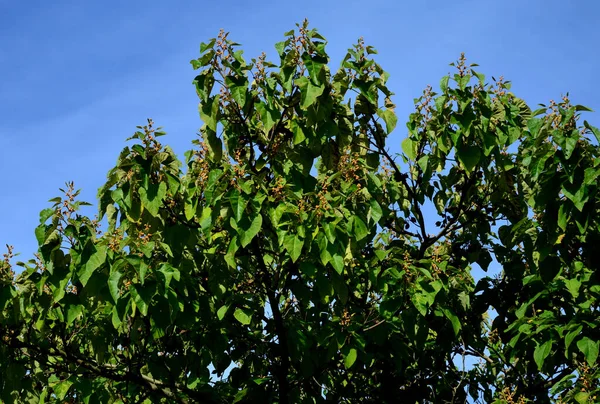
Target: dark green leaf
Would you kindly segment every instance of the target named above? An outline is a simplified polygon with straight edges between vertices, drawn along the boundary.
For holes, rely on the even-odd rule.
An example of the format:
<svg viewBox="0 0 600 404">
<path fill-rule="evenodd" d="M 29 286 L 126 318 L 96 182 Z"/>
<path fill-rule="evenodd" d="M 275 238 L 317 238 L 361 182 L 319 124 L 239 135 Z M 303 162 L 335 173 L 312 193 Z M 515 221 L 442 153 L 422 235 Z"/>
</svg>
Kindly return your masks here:
<svg viewBox="0 0 600 404">
<path fill-rule="evenodd" d="M 67 308 L 67 325 L 69 326 L 79 317 L 83 314 L 84 308 L 82 305 L 78 304 L 69 304 Z"/>
<path fill-rule="evenodd" d="M 240 242 L 242 247 L 246 247 L 258 233 L 261 229 L 262 225 L 262 217 L 260 213 L 253 218 L 248 227 L 244 227 L 239 229 L 240 238 Z"/>
<path fill-rule="evenodd" d="M 119 282 L 122 275 L 119 271 L 111 271 L 111 273 L 109 277 L 108 282 L 109 291 L 114 302 L 117 303 L 119 299 L 120 295 Z"/>
<path fill-rule="evenodd" d="M 129 289 L 130 293 L 137 308 L 138 308 L 142 315 L 146 316 L 153 296 L 153 292 L 150 288 L 139 285 L 132 285 Z"/>
<path fill-rule="evenodd" d="M 481 151 L 479 147 L 475 146 L 464 146 L 457 149 L 456 153 L 458 158 L 464 167 L 467 172 L 472 172 L 479 162 L 481 157 Z"/>
<path fill-rule="evenodd" d="M 534 351 L 534 359 L 537 365 L 539 371 L 540 370 L 541 370 L 546 359 L 549 354 L 550 354 L 552 346 L 552 341 L 547 341 L 541 345 L 537 345 Z"/>
</svg>

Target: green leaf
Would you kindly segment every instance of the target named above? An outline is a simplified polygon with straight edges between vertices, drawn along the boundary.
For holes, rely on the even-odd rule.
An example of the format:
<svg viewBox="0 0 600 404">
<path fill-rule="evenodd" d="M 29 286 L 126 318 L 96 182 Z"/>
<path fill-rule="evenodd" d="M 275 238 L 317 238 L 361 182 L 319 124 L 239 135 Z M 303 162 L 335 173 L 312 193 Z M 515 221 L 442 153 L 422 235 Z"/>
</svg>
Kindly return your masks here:
<svg viewBox="0 0 600 404">
<path fill-rule="evenodd" d="M 46 235 L 46 226 L 42 224 L 42 225 L 37 226 L 35 229 L 35 236 L 38 243 L 38 246 L 42 246 L 44 244 Z"/>
<path fill-rule="evenodd" d="M 378 101 L 377 103 L 377 88 L 374 81 L 365 81 L 358 78 L 353 81 L 353 87 L 359 89 L 361 95 L 366 99 L 368 103 L 377 108 Z M 357 102 L 361 103 L 361 97 L 357 97 Z M 363 104 L 369 111 L 371 109 Z"/>
<path fill-rule="evenodd" d="M 237 236 L 233 236 L 231 240 L 226 253 L 225 257 L 224 257 L 227 264 L 234 270 L 237 266 L 235 259 L 235 254 L 239 248 L 240 247 Z"/>
<path fill-rule="evenodd" d="M 318 55 L 312 56 L 307 53 L 303 53 L 302 57 L 304 64 L 312 82 L 317 85 L 319 85 L 321 80 L 320 78 L 320 74 L 323 68 L 327 63 L 327 58 Z"/>
<path fill-rule="evenodd" d="M 416 293 L 411 296 L 411 300 L 414 306 L 422 316 L 425 316 L 427 313 L 428 304 L 429 300 L 426 295 L 425 295 L 421 293 Z"/>
<path fill-rule="evenodd" d="M 148 314 L 148 311 L 153 295 L 152 291 L 149 288 L 143 287 L 140 285 L 131 285 L 129 289 L 130 293 L 132 297 L 136 307 L 140 310 L 141 314 L 145 316 Z"/>
<path fill-rule="evenodd" d="M 581 282 L 577 279 L 569 279 L 565 281 L 565 283 L 569 292 L 570 292 L 574 299 L 576 299 L 579 295 L 579 289 L 581 285 Z"/>
<path fill-rule="evenodd" d="M 240 242 L 242 247 L 246 247 L 258 233 L 262 226 L 262 216 L 260 213 L 255 216 L 250 224 L 247 228 L 240 228 L 239 230 L 240 238 Z"/>
<path fill-rule="evenodd" d="M 215 43 L 216 43 L 216 39 L 214 38 L 207 43 L 201 42 L 200 48 L 200 52 L 201 54 L 205 52 L 206 50 L 211 49 L 212 49 Z"/>
<path fill-rule="evenodd" d="M 565 337 L 565 354 L 568 359 L 569 357 L 569 352 L 568 354 L 569 347 L 574 339 L 579 336 L 583 328 L 582 324 L 577 326 L 577 327 L 568 333 Z"/>
<path fill-rule="evenodd" d="M 541 370 L 545 360 L 550 353 L 551 351 L 552 345 L 552 341 L 550 340 L 551 341 L 547 341 L 543 344 L 539 345 L 538 344 L 534 351 L 534 360 L 538 367 L 538 370 Z"/>
<path fill-rule="evenodd" d="M 56 209 L 52 208 L 46 208 L 41 211 L 39 215 L 39 219 L 40 225 L 43 225 L 56 211 Z"/>
<path fill-rule="evenodd" d="M 70 326 L 75 320 L 76 319 L 82 315 L 84 309 L 83 305 L 77 304 L 69 304 L 67 308 L 67 325 Z"/>
<path fill-rule="evenodd" d="M 423 155 L 422 157 L 418 159 L 417 164 L 422 172 L 426 172 L 427 170 L 428 163 L 429 157 L 428 155 Z"/>
<path fill-rule="evenodd" d="M 236 222 L 240 222 L 244 216 L 244 214 L 248 201 L 238 190 L 234 188 L 231 193 L 229 199 L 230 205 L 231 205 Z"/>
<path fill-rule="evenodd" d="M 589 403 L 589 399 L 590 393 L 582 391 L 581 391 L 574 395 L 575 400 L 580 404 L 585 404 Z"/>
<path fill-rule="evenodd" d="M 377 201 L 373 198 L 372 197 L 369 201 L 369 205 L 370 205 L 368 213 L 368 220 L 371 219 L 375 225 L 376 224 L 377 224 L 383 215 L 383 212 L 381 207 Z"/>
<path fill-rule="evenodd" d="M 333 267 L 339 275 L 343 274 L 344 268 L 344 259 L 342 255 L 337 253 L 334 253 L 332 257 L 331 261 L 330 261 Z"/>
<path fill-rule="evenodd" d="M 398 119 L 394 111 L 390 109 L 379 109 L 378 114 L 384 121 L 386 125 L 386 128 L 387 134 L 390 134 L 395 128 L 397 124 Z"/>
<path fill-rule="evenodd" d="M 261 103 L 256 104 L 255 108 L 259 113 L 261 121 L 263 124 L 265 132 L 269 132 L 275 125 L 279 121 L 281 114 L 278 110 L 274 110 L 267 106 L 264 102 L 259 102 Z"/>
<path fill-rule="evenodd" d="M 329 243 L 334 243 L 336 239 L 336 232 L 335 230 L 336 226 L 334 223 L 330 222 L 322 222 L 322 226 L 325 234 Z"/>
<path fill-rule="evenodd" d="M 356 240 L 359 241 L 365 238 L 369 233 L 369 232 L 365 224 L 360 217 L 355 215 L 354 217 L 353 224 L 354 235 Z"/>
<path fill-rule="evenodd" d="M 473 146 L 464 146 L 457 149 L 456 152 L 458 158 L 468 173 L 472 172 L 475 167 L 479 162 L 481 157 L 481 151 L 479 147 Z"/>
<path fill-rule="evenodd" d="M 197 198 L 195 201 L 193 201 L 189 199 L 185 201 L 184 208 L 184 212 L 185 218 L 188 222 L 189 221 L 195 216 L 196 210 L 196 205 L 194 202 L 198 203 L 197 202 Z"/>
<path fill-rule="evenodd" d="M 343 276 L 335 275 L 335 274 L 331 276 L 331 283 L 341 303 L 345 305 L 348 299 L 348 287 Z"/>
<path fill-rule="evenodd" d="M 197 94 L 202 102 L 207 102 L 212 91 L 215 81 L 215 79 L 210 69 L 202 71 L 193 81 L 194 86 L 195 84 Z"/>
<path fill-rule="evenodd" d="M 561 204 L 558 213 L 558 219 L 557 223 L 561 230 L 566 231 L 568 221 L 568 217 L 567 208 L 565 204 Z"/>
<path fill-rule="evenodd" d="M 119 282 L 122 275 L 119 271 L 111 271 L 111 273 L 109 277 L 108 282 L 109 291 L 115 303 L 117 303 L 120 297 Z"/>
<path fill-rule="evenodd" d="M 79 281 L 85 286 L 95 270 L 99 268 L 106 260 L 107 246 L 105 245 L 94 246 L 92 245 L 91 249 L 93 252 L 79 273 Z"/>
<path fill-rule="evenodd" d="M 180 271 L 172 266 L 172 265 L 168 263 L 164 263 L 157 272 L 158 278 L 162 278 L 165 290 L 169 288 L 171 280 L 174 279 L 179 282 L 180 278 Z"/>
<path fill-rule="evenodd" d="M 571 136 L 566 136 L 565 139 L 565 143 L 563 151 L 566 159 L 570 159 L 571 156 L 577 145 L 577 143 L 579 139 L 577 137 Z"/>
<path fill-rule="evenodd" d="M 74 383 L 69 380 L 64 380 L 52 386 L 53 391 L 55 395 L 56 395 L 58 400 L 63 400 L 67 393 L 70 388 L 73 384 Z"/>
<path fill-rule="evenodd" d="M 445 76 L 441 79 L 440 84 L 440 88 L 444 93 L 446 92 L 448 88 L 449 76 Z"/>
<path fill-rule="evenodd" d="M 312 84 L 310 80 L 305 76 L 296 79 L 296 84 L 300 90 L 301 94 L 301 108 L 306 109 L 315 103 L 317 98 L 322 95 L 325 88 L 324 85 L 319 85 L 319 86 Z"/>
<path fill-rule="evenodd" d="M 244 76 L 227 76 L 225 79 L 225 83 L 229 89 L 232 98 L 238 105 L 241 110 L 244 106 L 246 101 L 246 97 L 248 84 L 248 79 Z"/>
<path fill-rule="evenodd" d="M 591 125 L 586 121 L 584 121 L 584 127 L 586 128 L 593 133 L 596 138 L 597 142 L 600 143 L 600 131 L 598 128 Z"/>
<path fill-rule="evenodd" d="M 239 390 L 236 394 L 233 399 L 232 404 L 236 404 L 241 402 L 241 401 L 245 399 L 249 392 L 249 390 L 248 388 L 244 388 L 244 389 Z"/>
<path fill-rule="evenodd" d="M 587 187 L 583 185 L 579 184 L 576 185 L 565 182 L 563 185 L 562 191 L 567 198 L 572 201 L 574 206 L 581 212 L 582 212 L 585 205 L 589 198 L 589 195 L 587 191 Z"/>
<path fill-rule="evenodd" d="M 166 182 L 162 182 L 158 184 L 149 184 L 147 189 L 143 188 L 143 187 L 139 189 L 140 198 L 143 205 L 150 214 L 154 217 L 158 216 L 159 209 L 162 204 L 162 202 L 166 195 L 167 187 Z"/>
<path fill-rule="evenodd" d="M 210 98 L 204 103 L 199 103 L 199 110 L 200 116 L 202 120 L 211 131 L 216 134 L 217 130 L 218 117 L 219 113 L 219 95 Z"/>
<path fill-rule="evenodd" d="M 219 320 L 223 320 L 229 308 L 229 306 L 228 305 L 224 305 L 220 307 L 217 312 L 217 316 Z"/>
<path fill-rule="evenodd" d="M 576 343 L 579 350 L 583 353 L 589 365 L 589 366 L 593 367 L 595 365 L 598 358 L 599 350 L 599 341 L 594 342 L 593 340 L 588 337 L 584 337 Z"/>
<path fill-rule="evenodd" d="M 252 313 L 250 310 L 246 309 L 237 308 L 234 313 L 234 317 L 243 325 L 249 325 L 251 322 L 252 317 Z"/>
<path fill-rule="evenodd" d="M 204 206 L 202 210 L 202 213 L 199 220 L 199 224 L 202 230 L 206 235 L 209 230 L 210 230 L 212 223 L 212 212 L 213 214 L 212 208 L 205 206 Z"/>
<path fill-rule="evenodd" d="M 275 44 L 275 47 L 279 56 L 283 56 L 286 45 L 286 41 L 280 41 Z"/>
<path fill-rule="evenodd" d="M 407 157 L 411 160 L 415 160 L 416 156 L 416 142 L 409 138 L 407 138 L 402 142 L 401 146 L 403 151 Z"/>
<path fill-rule="evenodd" d="M 600 168 L 592 167 L 594 168 L 590 167 L 585 169 L 584 174 L 584 184 L 588 185 L 592 185 L 597 183 L 598 182 L 598 178 L 600 175 Z"/>
<path fill-rule="evenodd" d="M 351 368 L 355 362 L 357 358 L 357 350 L 353 348 L 351 348 L 348 353 L 344 358 L 344 364 L 346 368 L 347 369 Z"/>
<path fill-rule="evenodd" d="M 293 135 L 293 141 L 294 145 L 296 145 L 302 143 L 306 138 L 304 131 L 300 125 L 294 120 L 290 122 L 290 124 Z"/>
<path fill-rule="evenodd" d="M 284 247 L 290 255 L 292 262 L 296 262 L 300 255 L 303 247 L 303 241 L 295 234 L 285 235 L 283 243 Z"/>
<path fill-rule="evenodd" d="M 217 136 L 216 132 L 209 128 L 204 125 L 201 129 L 202 134 L 205 141 L 208 144 L 212 159 L 217 162 L 221 160 L 223 151 L 223 145 L 221 139 Z"/>
<path fill-rule="evenodd" d="M 461 324 L 460 319 L 456 316 L 452 310 L 448 309 L 444 309 L 443 312 L 445 316 L 449 319 L 452 325 L 454 332 L 455 336 L 458 336 L 460 332 L 461 328 Z"/>
</svg>

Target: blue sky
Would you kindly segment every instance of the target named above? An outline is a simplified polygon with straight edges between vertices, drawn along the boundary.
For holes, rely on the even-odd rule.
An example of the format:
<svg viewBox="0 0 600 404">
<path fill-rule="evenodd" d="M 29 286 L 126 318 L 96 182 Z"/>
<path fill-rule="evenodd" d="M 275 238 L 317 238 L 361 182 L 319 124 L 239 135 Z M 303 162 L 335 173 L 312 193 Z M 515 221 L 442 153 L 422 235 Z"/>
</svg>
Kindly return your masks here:
<svg viewBox="0 0 600 404">
<path fill-rule="evenodd" d="M 125 144 L 124 140 L 150 116 L 170 134 L 165 140 L 180 155 L 191 147 L 190 143 L 201 125 L 197 111 L 197 99 L 191 82 L 195 74 L 188 61 L 198 56 L 199 43 L 217 35 L 220 28 L 231 32 L 230 38 L 243 44 L 247 60 L 265 50 L 271 59 L 277 58 L 273 44 L 305 17 L 329 40 L 328 49 L 336 67 L 347 49 L 360 36 L 380 51 L 377 60 L 391 75 L 389 85 L 394 92 L 400 121 L 405 121 L 413 106 L 412 102 L 428 83 L 436 87 L 440 78 L 451 70 L 447 65 L 464 52 L 488 78 L 503 75 L 513 82 L 513 91 L 532 105 L 558 98 L 568 90 L 573 101 L 600 111 L 600 101 L 595 93 L 599 88 L 600 56 L 598 52 L 600 4 L 597 0 L 432 1 L 284 1 L 227 2 L 175 1 L 39 1 L 23 2 L 0 0 L 0 172 L 0 247 L 11 243 L 26 261 L 36 249 L 34 231 L 40 210 L 49 206 L 46 200 L 59 195 L 58 188 L 71 179 L 82 190 L 82 199 L 95 203 L 95 195 Z M 396 152 L 407 131 L 400 124 L 388 142 Z M 587 120 L 600 127 L 600 112 L 587 114 Z"/>
</svg>

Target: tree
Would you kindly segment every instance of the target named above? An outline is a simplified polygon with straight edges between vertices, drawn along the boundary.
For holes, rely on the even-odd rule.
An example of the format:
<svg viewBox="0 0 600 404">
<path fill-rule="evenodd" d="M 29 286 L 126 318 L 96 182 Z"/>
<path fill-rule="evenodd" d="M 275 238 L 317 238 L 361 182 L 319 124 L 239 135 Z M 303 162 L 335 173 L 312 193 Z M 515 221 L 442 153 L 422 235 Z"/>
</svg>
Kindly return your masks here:
<svg viewBox="0 0 600 404">
<path fill-rule="evenodd" d="M 462 56 L 455 64 L 456 73 L 441 80 L 438 93 L 429 86 L 418 100 L 397 160 L 389 152 L 385 140 L 398 124 L 385 71 L 370 57 L 377 52 L 361 40 L 350 49 L 337 73 L 331 74 L 325 39 L 305 22 L 276 45 L 280 63 L 268 63 L 264 54 L 248 63 L 225 32 L 200 47 L 201 57 L 190 62 L 199 73 L 193 81 L 200 99 L 201 137 L 185 155 L 185 170 L 173 151 L 158 141 L 164 133 L 151 122 L 137 129 L 98 194 L 99 217 L 94 220 L 78 212 L 81 203 L 71 182 L 42 214 L 35 232 L 40 250 L 16 276 L 11 268 L 11 248 L 0 266 L 0 402 L 49 402 L 267 402 L 290 403 L 336 402 L 464 402 L 468 396 L 481 402 L 596 402 L 599 391 L 599 255 L 593 252 L 600 241 L 599 148 L 587 136 L 600 137 L 600 131 L 579 117 L 588 108 L 571 104 L 568 98 L 533 111 L 510 91 L 510 83 L 501 78 L 490 84 Z M 486 271 L 493 261 L 501 272 L 476 281 L 470 273 L 476 264 Z"/>
</svg>

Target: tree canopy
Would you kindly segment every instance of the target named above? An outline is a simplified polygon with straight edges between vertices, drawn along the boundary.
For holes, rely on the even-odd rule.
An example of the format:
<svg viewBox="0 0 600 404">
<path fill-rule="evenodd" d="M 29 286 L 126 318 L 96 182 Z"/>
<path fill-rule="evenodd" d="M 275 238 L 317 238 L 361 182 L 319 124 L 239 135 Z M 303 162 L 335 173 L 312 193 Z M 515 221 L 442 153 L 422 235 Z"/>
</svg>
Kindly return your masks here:
<svg viewBox="0 0 600 404">
<path fill-rule="evenodd" d="M 11 247 L 0 264 L 0 402 L 212 403 L 251 402 L 294 403 L 349 402 L 462 403 L 466 400 L 498 403 L 597 402 L 600 391 L 599 343 L 600 277 L 600 195 L 598 191 L 600 130 L 580 118 L 586 107 L 572 104 L 568 96 L 532 111 L 503 78 L 488 80 L 461 56 L 453 74 L 442 78 L 437 89 L 426 88 L 408 119 L 405 139 L 394 141 L 403 152 L 393 156 L 385 142 L 398 123 L 386 72 L 372 59 L 376 51 L 359 39 L 334 72 L 330 67 L 325 38 L 305 22 L 276 45 L 278 63 L 268 62 L 264 54 L 248 62 L 226 32 L 200 46 L 200 57 L 190 62 L 198 73 L 193 82 L 200 100 L 201 134 L 181 163 L 172 149 L 158 141 L 165 133 L 150 120 L 130 138 L 98 194 L 98 217 L 91 218 L 78 211 L 83 203 L 72 182 L 40 214 L 40 225 L 34 230 L 40 250 L 15 274 Z M 471 273 L 475 267 L 500 269 L 476 281 Z"/>
</svg>

